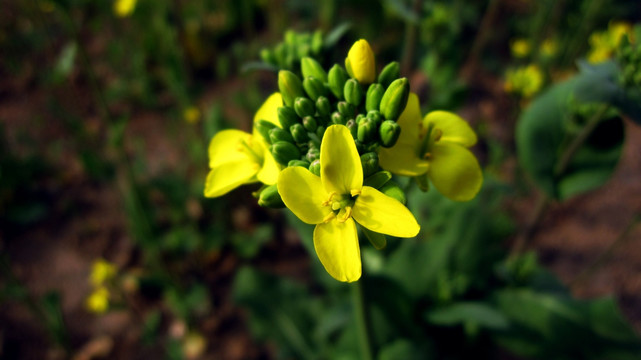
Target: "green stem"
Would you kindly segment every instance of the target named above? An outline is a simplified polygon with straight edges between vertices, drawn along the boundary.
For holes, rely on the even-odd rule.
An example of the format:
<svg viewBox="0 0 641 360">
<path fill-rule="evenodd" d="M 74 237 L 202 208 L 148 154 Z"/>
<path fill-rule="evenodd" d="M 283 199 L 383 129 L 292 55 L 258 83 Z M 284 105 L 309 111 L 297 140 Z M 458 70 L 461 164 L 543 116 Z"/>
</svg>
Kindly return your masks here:
<svg viewBox="0 0 641 360">
<path fill-rule="evenodd" d="M 414 56 L 416 46 L 417 22 L 406 20 L 404 48 L 403 53 L 401 59 L 401 74 L 408 76 L 409 73 L 413 64 L 412 63 Z M 422 8 L 422 0 L 414 0 L 413 5 L 413 14 L 419 14 L 419 18 Z"/>
<path fill-rule="evenodd" d="M 350 285 L 353 307 L 357 329 L 360 349 L 361 351 L 361 355 L 360 359 L 365 360 L 373 360 L 370 341 L 370 337 L 365 304 L 363 295 L 362 280 L 360 280 Z"/>
<path fill-rule="evenodd" d="M 624 230 L 597 258 L 597 259 L 572 280 L 569 284 L 569 288 L 573 288 L 587 280 L 603 265 L 608 261 L 619 247 L 624 244 L 628 236 L 637 224 L 641 223 L 641 214 L 638 214 L 633 217 Z"/>
</svg>

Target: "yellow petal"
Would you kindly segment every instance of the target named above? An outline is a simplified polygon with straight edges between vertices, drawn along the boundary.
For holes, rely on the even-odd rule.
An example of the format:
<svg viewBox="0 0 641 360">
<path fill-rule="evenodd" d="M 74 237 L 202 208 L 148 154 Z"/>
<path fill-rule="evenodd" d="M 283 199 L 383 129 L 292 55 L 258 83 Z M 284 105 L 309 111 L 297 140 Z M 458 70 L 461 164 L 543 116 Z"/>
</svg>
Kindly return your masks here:
<svg viewBox="0 0 641 360">
<path fill-rule="evenodd" d="M 125 17 L 129 15 L 134 11 L 136 4 L 137 0 L 117 0 L 114 4 L 114 11 L 118 17 Z"/>
<path fill-rule="evenodd" d="M 352 189 L 361 189 L 363 181 L 363 174 L 361 162 L 352 136 L 348 128 L 342 125 L 332 125 L 326 129 L 321 145 L 320 154 L 320 162 L 321 172 L 320 177 L 324 188 L 328 193 L 335 192 L 338 194 L 349 194 Z"/>
<path fill-rule="evenodd" d="M 352 212 L 353 218 L 360 224 L 370 230 L 380 233 L 398 237 L 413 237 L 418 234 L 420 227 L 412 213 L 400 202 L 392 198 L 369 186 L 364 186 L 360 194 L 356 200 Z"/>
<path fill-rule="evenodd" d="M 345 63 L 348 73 L 360 83 L 363 84 L 370 84 L 374 82 L 376 75 L 374 54 L 368 42 L 364 39 L 360 39 L 354 43 L 348 53 Z"/>
<path fill-rule="evenodd" d="M 243 151 L 242 142 L 251 143 L 252 135 L 241 130 L 231 129 L 220 131 L 213 137 L 208 147 L 209 161 L 210 169 L 220 164 L 244 160 L 248 158 L 247 154 Z"/>
<path fill-rule="evenodd" d="M 210 171 L 206 179 L 204 194 L 207 197 L 216 197 L 221 196 L 241 185 L 255 181 L 255 177 L 261 166 L 248 158 L 236 161 L 226 162 L 213 167 Z"/>
<path fill-rule="evenodd" d="M 422 118 L 418 96 L 414 93 L 410 92 L 406 106 L 404 110 L 397 121 L 397 122 L 402 129 L 396 144 L 411 144 L 416 146 L 419 141 L 419 134 Z"/>
<path fill-rule="evenodd" d="M 277 183 L 278 191 L 285 205 L 298 217 L 304 222 L 310 224 L 317 224 L 322 223 L 324 219 L 331 211 L 330 206 L 324 206 L 321 204 L 329 198 L 328 194 L 324 191 L 319 177 L 313 174 L 308 170 L 302 167 L 289 167 L 280 172 Z"/>
<path fill-rule="evenodd" d="M 315 250 L 321 262 L 329 274 L 337 280 L 345 282 L 352 282 L 358 280 L 361 275 L 361 264 L 360 251 L 356 228 L 354 221 L 350 217 L 344 222 L 340 222 L 334 219 L 328 223 L 318 224 L 315 228 L 313 237 Z"/>
<path fill-rule="evenodd" d="M 477 139 L 476 135 L 467 122 L 457 115 L 453 113 L 444 111 L 432 111 L 426 115 L 423 121 L 426 130 L 430 124 L 434 126 L 434 129 L 439 129 L 442 133 L 440 141 L 445 142 L 452 142 L 466 147 L 470 147 L 476 143 Z"/>
<path fill-rule="evenodd" d="M 437 144 L 431 149 L 432 155 L 428 176 L 438 191 L 445 196 L 456 201 L 465 201 L 473 199 L 480 189 L 483 181 L 483 176 L 478 162 L 474 155 L 465 147 L 454 144 Z"/>
<path fill-rule="evenodd" d="M 261 168 L 257 175 L 258 180 L 263 183 L 269 185 L 276 184 L 279 174 L 280 170 L 280 166 L 275 160 L 273 156 L 264 144 L 261 145 L 264 149 L 263 154 L 264 160 Z"/>
<path fill-rule="evenodd" d="M 261 106 L 254 116 L 254 123 L 260 120 L 265 120 L 270 122 L 280 127 L 280 123 L 278 119 L 277 109 L 283 106 L 283 102 L 281 94 L 278 92 L 271 94 Z"/>
<path fill-rule="evenodd" d="M 418 157 L 414 145 L 400 144 L 397 143 L 394 147 L 387 149 L 382 147 L 379 151 L 379 164 L 383 169 L 398 175 L 407 176 L 416 176 L 426 173 L 429 167 L 429 163 L 426 161 Z"/>
</svg>

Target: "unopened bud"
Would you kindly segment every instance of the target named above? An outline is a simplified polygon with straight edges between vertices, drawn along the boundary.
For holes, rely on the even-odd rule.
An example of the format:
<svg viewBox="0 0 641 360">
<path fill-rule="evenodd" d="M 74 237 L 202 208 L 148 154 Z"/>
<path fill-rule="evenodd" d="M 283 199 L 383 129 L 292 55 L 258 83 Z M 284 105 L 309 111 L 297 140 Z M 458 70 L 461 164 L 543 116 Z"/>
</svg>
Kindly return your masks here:
<svg viewBox="0 0 641 360">
<path fill-rule="evenodd" d="M 294 139 L 290 133 L 282 128 L 275 127 L 269 131 L 269 135 L 270 143 L 273 144 L 279 141 L 283 141 L 291 143 L 294 143 Z"/>
<path fill-rule="evenodd" d="M 366 94 L 366 101 L 365 106 L 367 111 L 378 110 L 380 103 L 386 89 L 380 83 L 374 83 L 370 85 Z"/>
<path fill-rule="evenodd" d="M 278 193 L 277 184 L 272 185 L 268 186 L 261 191 L 259 196 L 258 203 L 261 207 L 276 208 L 281 208 L 286 207 L 282 200 L 280 194 Z"/>
<path fill-rule="evenodd" d="M 311 163 L 305 160 L 292 160 L 288 162 L 288 167 L 293 167 L 298 166 L 306 168 L 308 168 L 310 164 Z"/>
<path fill-rule="evenodd" d="M 317 176 L 320 176 L 320 160 L 314 160 L 310 165 L 308 169 L 309 169 L 310 172 Z"/>
<path fill-rule="evenodd" d="M 338 110 L 341 115 L 347 119 L 352 118 L 355 116 L 356 109 L 353 105 L 344 101 L 340 101 L 337 105 Z"/>
<path fill-rule="evenodd" d="M 363 170 L 363 176 L 368 177 L 373 174 L 379 170 L 378 155 L 374 152 L 369 152 L 364 154 L 360 157 Z"/>
<path fill-rule="evenodd" d="M 272 129 L 277 127 L 276 125 L 271 122 L 264 120 L 257 120 L 254 125 L 259 134 L 261 134 L 261 135 L 268 144 L 271 144 L 271 140 L 269 135 L 269 131 Z"/>
<path fill-rule="evenodd" d="M 354 139 L 357 139 L 358 129 L 358 125 L 354 119 L 349 119 L 345 125 L 346 125 L 350 131 L 351 134 Z"/>
<path fill-rule="evenodd" d="M 345 82 L 344 88 L 344 95 L 346 102 L 357 107 L 361 103 L 362 99 L 363 93 L 361 86 L 355 79 L 350 79 Z"/>
<path fill-rule="evenodd" d="M 409 82 L 405 77 L 392 82 L 385 92 L 379 106 L 379 109 L 384 118 L 390 120 L 397 120 L 399 116 L 405 108 L 409 94 Z"/>
<path fill-rule="evenodd" d="M 396 143 L 400 135 L 401 128 L 397 122 L 390 120 L 386 120 L 379 126 L 379 132 L 382 146 L 388 148 L 393 147 Z"/>
<path fill-rule="evenodd" d="M 278 117 L 279 121 L 283 129 L 289 129 L 291 126 L 300 122 L 300 120 L 293 108 L 289 107 L 280 107 L 277 109 Z"/>
<path fill-rule="evenodd" d="M 328 74 L 328 82 L 330 91 L 332 92 L 337 99 L 343 99 L 343 95 L 344 85 L 349 77 L 343 68 L 336 63 L 330 70 Z"/>
<path fill-rule="evenodd" d="M 295 74 L 290 71 L 286 70 L 280 70 L 278 77 L 278 86 L 283 99 L 284 104 L 291 107 L 293 105 L 296 98 L 301 97 L 305 95 L 303 89 L 302 83 L 300 79 Z"/>
<path fill-rule="evenodd" d="M 298 124 L 294 124 L 290 129 L 291 134 L 296 143 L 306 143 L 309 139 L 307 132 L 303 126 L 304 125 Z"/>
<path fill-rule="evenodd" d="M 309 99 L 305 97 L 297 97 L 294 103 L 294 108 L 297 115 L 302 118 L 306 116 L 313 116 L 315 113 L 315 107 L 313 102 Z"/>
<path fill-rule="evenodd" d="M 311 163 L 315 162 L 313 161 L 319 159 L 320 159 L 320 151 L 318 148 L 312 147 L 308 150 L 308 151 L 306 155 L 306 159 Z"/>
<path fill-rule="evenodd" d="M 310 57 L 303 57 L 301 60 L 301 70 L 303 77 L 307 78 L 308 77 L 313 77 L 319 80 L 323 83 L 327 82 L 327 73 L 319 63 L 314 59 Z"/>
<path fill-rule="evenodd" d="M 316 109 L 319 114 L 323 116 L 327 116 L 331 114 L 331 105 L 327 97 L 323 96 L 321 96 L 317 98 L 316 103 Z"/>
<path fill-rule="evenodd" d="M 316 130 L 316 134 L 318 138 L 318 139 L 322 140 L 323 137 L 326 129 L 325 127 L 321 125 L 322 126 L 318 126 Z"/>
<path fill-rule="evenodd" d="M 306 77 L 303 82 L 303 87 L 309 98 L 315 101 L 322 96 L 326 96 L 327 92 L 325 85 L 322 81 L 317 78 L 313 77 Z"/>
<path fill-rule="evenodd" d="M 345 125 L 346 123 L 346 118 L 337 111 L 331 115 L 331 122 L 334 124 Z"/>
<path fill-rule="evenodd" d="M 392 82 L 400 77 L 400 66 L 398 62 L 394 61 L 386 65 L 381 71 L 378 77 L 378 83 L 382 85 L 383 87 L 387 88 Z"/>
<path fill-rule="evenodd" d="M 364 144 L 367 144 L 376 140 L 377 136 L 378 129 L 375 125 L 374 122 L 366 118 L 358 124 L 357 139 Z"/>
<path fill-rule="evenodd" d="M 289 142 L 283 141 L 279 141 L 272 144 L 269 149 L 272 154 L 277 162 L 283 165 L 287 165 L 289 161 L 299 159 L 301 155 L 299 149 L 293 144 Z"/>
<path fill-rule="evenodd" d="M 303 118 L 303 127 L 308 131 L 314 133 L 316 130 L 318 126 L 318 124 L 314 117 L 310 116 L 305 116 L 307 117 Z"/>
</svg>

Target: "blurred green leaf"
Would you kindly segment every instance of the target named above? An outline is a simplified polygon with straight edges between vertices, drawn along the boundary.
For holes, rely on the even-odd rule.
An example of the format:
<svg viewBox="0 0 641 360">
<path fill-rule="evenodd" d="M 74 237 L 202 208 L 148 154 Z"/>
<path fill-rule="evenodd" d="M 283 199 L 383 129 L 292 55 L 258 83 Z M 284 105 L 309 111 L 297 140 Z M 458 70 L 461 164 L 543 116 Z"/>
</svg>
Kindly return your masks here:
<svg viewBox="0 0 641 360">
<path fill-rule="evenodd" d="M 53 69 L 52 78 L 52 83 L 58 84 L 67 79 L 73 70 L 76 57 L 77 53 L 77 44 L 74 42 L 68 42 L 62 49 L 56 61 L 55 65 Z"/>
<path fill-rule="evenodd" d="M 377 358 L 379 360 L 396 360 L 400 359 L 407 360 L 418 360 L 431 359 L 431 356 L 427 356 L 428 352 L 424 347 L 404 339 L 399 339 L 384 346 L 380 351 Z"/>
<path fill-rule="evenodd" d="M 431 310 L 426 313 L 427 320 L 433 324 L 446 326 L 461 325 L 470 322 L 489 329 L 502 330 L 507 328 L 509 324 L 508 320 L 503 314 L 493 307 L 485 303 L 479 302 L 459 302 L 448 306 Z"/>
<path fill-rule="evenodd" d="M 420 18 L 420 14 L 417 14 L 411 7 L 413 2 L 401 0 L 384 0 L 383 3 L 385 5 L 389 12 L 396 15 L 405 21 L 414 24 L 418 24 Z"/>
<path fill-rule="evenodd" d="M 350 22 L 345 22 L 340 24 L 335 27 L 325 36 L 324 43 L 324 48 L 329 49 L 333 48 L 344 35 L 351 29 L 352 25 Z"/>
</svg>

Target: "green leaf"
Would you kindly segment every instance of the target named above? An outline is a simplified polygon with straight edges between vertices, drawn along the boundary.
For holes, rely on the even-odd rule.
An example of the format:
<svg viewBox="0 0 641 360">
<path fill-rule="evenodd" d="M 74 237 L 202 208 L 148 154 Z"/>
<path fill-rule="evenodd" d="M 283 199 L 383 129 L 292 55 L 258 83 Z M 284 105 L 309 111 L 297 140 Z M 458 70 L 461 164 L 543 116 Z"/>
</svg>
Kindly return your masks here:
<svg viewBox="0 0 641 360">
<path fill-rule="evenodd" d="M 395 360 L 399 359 L 408 360 L 416 360 L 433 358 L 427 355 L 431 352 L 424 346 L 420 346 L 405 339 L 399 339 L 384 346 L 380 351 L 378 356 L 378 360 Z"/>
<path fill-rule="evenodd" d="M 347 32 L 353 25 L 349 22 L 345 22 L 338 25 L 331 30 L 325 37 L 324 44 L 324 48 L 329 49 L 334 47 L 338 42 Z"/>
<path fill-rule="evenodd" d="M 462 325 L 468 322 L 473 323 L 485 328 L 500 330 L 506 329 L 509 325 L 508 319 L 500 312 L 490 305 L 480 302 L 460 302 L 445 307 L 432 310 L 426 313 L 427 320 L 433 324 L 447 326 Z"/>
</svg>

